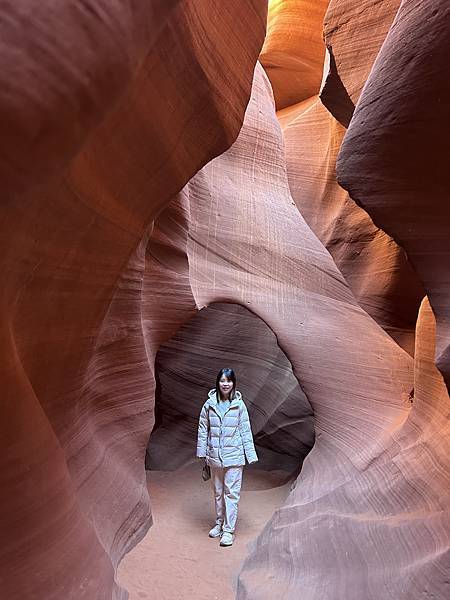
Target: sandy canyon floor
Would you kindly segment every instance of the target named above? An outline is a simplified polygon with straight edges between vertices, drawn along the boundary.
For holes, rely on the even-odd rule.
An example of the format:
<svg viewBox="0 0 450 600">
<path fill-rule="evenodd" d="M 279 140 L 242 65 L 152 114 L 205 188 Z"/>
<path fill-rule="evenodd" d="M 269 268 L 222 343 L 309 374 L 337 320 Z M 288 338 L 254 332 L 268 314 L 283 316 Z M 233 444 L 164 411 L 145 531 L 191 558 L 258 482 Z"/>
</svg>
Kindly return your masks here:
<svg viewBox="0 0 450 600">
<path fill-rule="evenodd" d="M 277 507 L 282 504 L 289 492 L 289 485 L 286 481 L 286 473 L 268 472 L 246 467 L 239 509 L 238 526 L 234 545 L 229 548 L 219 547 L 219 541 L 208 537 L 208 531 L 214 522 L 213 496 L 210 482 L 203 482 L 201 478 L 201 464 L 196 462 L 174 472 L 147 471 L 147 480 L 152 503 L 154 524 L 142 542 L 125 557 L 119 569 L 118 576 L 120 583 L 128 589 L 131 600 L 188 600 L 231 600 L 234 596 L 235 582 L 242 562 L 248 552 L 248 547 L 263 528 Z"/>
</svg>

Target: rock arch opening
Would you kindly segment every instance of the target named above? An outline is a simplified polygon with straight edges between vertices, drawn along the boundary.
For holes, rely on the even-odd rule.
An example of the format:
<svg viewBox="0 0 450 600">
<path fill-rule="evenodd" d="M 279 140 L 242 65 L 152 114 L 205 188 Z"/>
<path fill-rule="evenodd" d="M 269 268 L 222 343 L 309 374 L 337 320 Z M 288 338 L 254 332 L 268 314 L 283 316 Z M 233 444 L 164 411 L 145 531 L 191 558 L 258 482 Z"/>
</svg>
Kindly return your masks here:
<svg viewBox="0 0 450 600">
<path fill-rule="evenodd" d="M 237 372 L 238 386 L 249 409 L 255 442 L 260 458 L 257 467 L 264 470 L 283 470 L 289 475 L 298 473 L 305 458 L 314 443 L 313 411 L 309 402 L 294 374 L 289 360 L 278 345 L 274 333 L 261 319 L 240 304 L 214 303 L 201 311 L 179 329 L 177 333 L 158 350 L 155 363 L 156 385 L 155 404 L 155 426 L 151 435 L 146 457 L 146 469 L 151 470 L 175 470 L 185 465 L 195 457 L 198 417 L 207 393 L 214 385 L 216 375 L 221 367 L 230 365 Z"/>
<path fill-rule="evenodd" d="M 124 560 L 119 571 L 120 580 L 130 593 L 130 600 L 157 597 L 191 598 L 194 594 L 198 600 L 211 600 L 218 585 L 221 591 L 219 598 L 233 598 L 236 579 L 248 551 L 248 544 L 258 536 L 277 508 L 284 503 L 306 457 L 314 443 L 314 417 L 311 405 L 293 373 L 291 363 L 278 345 L 276 336 L 263 320 L 241 305 L 229 303 L 214 303 L 200 311 L 180 328 L 171 339 L 161 345 L 155 359 L 155 426 L 150 438 L 146 455 L 147 480 L 152 504 L 153 526 L 144 540 Z M 242 393 L 249 412 L 259 461 L 245 467 L 235 542 L 231 551 L 220 547 L 218 541 L 207 537 L 215 516 L 211 482 L 204 483 L 201 479 L 201 461 L 195 457 L 199 413 L 219 369 L 226 365 L 236 369 L 238 388 Z M 204 565 L 212 560 L 214 568 L 205 570 Z"/>
</svg>

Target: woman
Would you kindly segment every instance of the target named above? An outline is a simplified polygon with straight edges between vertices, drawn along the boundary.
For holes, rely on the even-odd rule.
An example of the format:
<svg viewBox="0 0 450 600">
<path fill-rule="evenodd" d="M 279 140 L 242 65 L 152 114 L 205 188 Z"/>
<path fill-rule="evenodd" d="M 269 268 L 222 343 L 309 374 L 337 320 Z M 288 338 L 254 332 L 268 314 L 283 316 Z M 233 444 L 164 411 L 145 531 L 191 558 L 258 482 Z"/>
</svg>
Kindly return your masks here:
<svg viewBox="0 0 450 600">
<path fill-rule="evenodd" d="M 255 450 L 248 412 L 240 393 L 236 388 L 236 377 L 233 369 L 223 368 L 218 372 L 215 389 L 211 389 L 201 411 L 198 430 L 197 457 L 204 458 L 210 467 L 215 500 L 216 522 L 214 526 L 209 532 L 209 536 L 215 538 L 220 537 L 220 546 L 229 546 L 233 544 L 245 457 L 250 465 L 258 460 Z"/>
</svg>

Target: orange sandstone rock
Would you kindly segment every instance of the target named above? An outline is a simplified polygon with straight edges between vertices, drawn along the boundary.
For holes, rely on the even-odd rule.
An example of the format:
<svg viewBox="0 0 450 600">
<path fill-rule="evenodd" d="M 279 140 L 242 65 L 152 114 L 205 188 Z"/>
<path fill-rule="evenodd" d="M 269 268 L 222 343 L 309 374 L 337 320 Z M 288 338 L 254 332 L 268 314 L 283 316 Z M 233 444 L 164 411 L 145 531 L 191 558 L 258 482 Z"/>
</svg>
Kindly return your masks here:
<svg viewBox="0 0 450 600">
<path fill-rule="evenodd" d="M 419 325 L 415 375 L 413 361 L 358 305 L 334 263 L 293 205 L 286 176 L 282 138 L 273 108 L 269 87 L 261 70 L 257 68 L 253 92 L 241 133 L 233 147 L 201 170 L 188 184 L 191 223 L 188 249 L 191 285 L 199 307 L 217 301 L 240 302 L 266 321 L 276 335 L 314 409 L 317 439 L 289 499 L 276 513 L 252 549 L 240 575 L 237 598 L 304 597 L 308 599 L 346 597 L 354 599 L 420 598 L 425 588 L 435 597 L 446 597 L 445 565 L 446 533 L 448 472 L 445 468 L 448 452 L 446 411 L 447 397 L 440 375 L 434 370 L 432 396 L 411 398 L 414 384 L 430 376 L 430 341 L 423 345 L 429 332 L 429 317 L 422 310 L 420 324 L 428 322 L 428 334 Z M 431 427 L 418 410 L 423 402 L 429 403 L 434 416 Z"/>
<path fill-rule="evenodd" d="M 359 207 L 337 183 L 335 166 L 340 146 L 361 90 L 394 17 L 399 2 L 389 1 L 381 3 L 367 0 L 361 6 L 346 2 L 338 3 L 331 0 L 325 17 L 324 34 L 328 50 L 324 68 L 325 78 L 319 95 L 285 108 L 277 113 L 284 132 L 287 171 L 292 196 L 304 218 L 331 254 L 362 307 L 409 353 L 414 353 L 414 332 L 418 308 L 426 292 L 401 247 L 381 229 L 376 226 L 366 211 Z"/>
<path fill-rule="evenodd" d="M 328 0 L 270 0 L 269 5 L 267 36 L 260 57 L 260 61 L 268 74 L 274 93 L 277 109 L 279 110 L 307 99 L 318 92 L 322 78 L 324 54 L 325 50 L 322 37 L 322 27 L 324 15 L 328 4 Z"/>
<path fill-rule="evenodd" d="M 327 12 L 324 19 L 324 39 L 327 49 L 328 73 L 321 92 L 321 99 L 323 103 L 339 122 L 348 127 L 356 103 L 381 46 L 393 21 L 401 0 L 362 0 L 356 3 L 351 0 L 330 0 Z"/>
</svg>

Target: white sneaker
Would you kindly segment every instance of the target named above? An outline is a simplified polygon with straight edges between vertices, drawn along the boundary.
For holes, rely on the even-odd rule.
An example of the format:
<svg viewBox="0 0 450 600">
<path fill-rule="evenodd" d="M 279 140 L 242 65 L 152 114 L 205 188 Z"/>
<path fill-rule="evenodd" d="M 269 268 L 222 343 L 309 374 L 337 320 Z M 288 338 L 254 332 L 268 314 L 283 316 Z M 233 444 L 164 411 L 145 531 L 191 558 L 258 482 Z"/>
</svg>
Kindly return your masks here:
<svg viewBox="0 0 450 600">
<path fill-rule="evenodd" d="M 220 546 L 230 546 L 232 545 L 234 540 L 234 536 L 232 533 L 228 532 L 223 532 L 221 538 L 220 542 Z"/>
<path fill-rule="evenodd" d="M 214 538 L 220 537 L 222 534 L 222 525 L 216 524 L 209 532 L 209 537 Z"/>
</svg>

